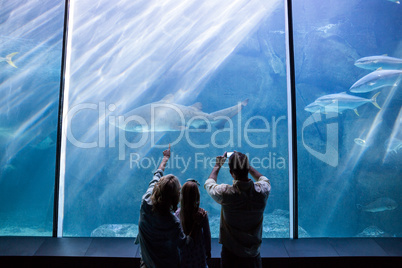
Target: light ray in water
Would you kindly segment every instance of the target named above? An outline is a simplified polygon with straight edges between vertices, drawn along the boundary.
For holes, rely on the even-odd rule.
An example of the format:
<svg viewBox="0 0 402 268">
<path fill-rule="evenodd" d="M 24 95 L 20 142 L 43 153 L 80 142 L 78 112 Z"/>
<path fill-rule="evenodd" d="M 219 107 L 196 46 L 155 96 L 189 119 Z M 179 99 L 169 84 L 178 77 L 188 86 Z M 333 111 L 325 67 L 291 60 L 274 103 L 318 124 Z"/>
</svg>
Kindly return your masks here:
<svg viewBox="0 0 402 268">
<path fill-rule="evenodd" d="M 104 1 L 99 1 L 97 6 L 102 6 L 104 10 L 97 10 L 97 16 L 87 20 L 94 6 L 81 2 L 76 3 L 73 47 L 76 52 L 72 60 L 72 75 L 71 79 L 75 89 L 71 96 L 72 105 L 78 97 L 80 102 L 93 101 L 94 94 L 104 99 L 117 95 L 111 100 L 125 112 L 133 108 L 131 103 L 160 79 L 180 76 L 179 83 L 167 85 L 170 92 L 175 92 L 182 88 L 185 92 L 178 101 L 186 101 L 187 98 L 196 96 L 198 85 L 215 70 L 246 36 L 253 31 L 260 21 L 274 10 L 280 1 L 274 0 L 267 4 L 266 1 L 204 1 L 195 3 L 190 1 L 157 1 L 137 2 L 122 0 L 111 6 Z M 115 20 L 117 24 L 102 23 L 107 15 L 108 21 Z M 104 54 L 98 55 L 102 50 Z"/>
<path fill-rule="evenodd" d="M 400 150 L 402 145 L 402 108 L 400 108 L 397 119 L 396 120 L 394 124 L 392 132 L 388 140 L 385 142 L 386 150 L 383 160 L 383 164 L 385 162 L 390 153 L 398 153 L 398 150 Z"/>
<path fill-rule="evenodd" d="M 362 156 L 367 146 L 363 146 L 355 144 L 349 154 L 344 166 L 338 168 L 336 176 L 328 176 L 327 180 L 323 182 L 322 190 L 317 195 L 317 200 L 324 200 L 323 196 L 327 195 L 327 188 L 335 187 L 335 183 L 339 194 L 336 196 L 332 196 L 331 203 L 330 205 L 333 209 L 327 211 L 328 215 L 322 217 L 326 219 L 320 223 L 322 232 L 326 233 L 325 228 L 329 227 L 329 222 L 335 217 L 334 213 L 338 210 L 334 209 L 339 206 L 340 201 L 344 200 L 344 196 L 348 193 L 347 188 L 349 183 L 343 181 L 343 179 L 351 176 L 348 173 L 352 172 L 361 159 Z M 397 85 L 391 88 L 381 109 L 375 117 L 370 127 L 367 129 L 367 133 L 364 140 L 366 145 L 372 144 L 377 141 L 374 140 L 377 134 L 381 130 L 380 126 L 383 121 L 385 110 L 386 112 L 393 98 L 397 91 L 400 78 L 398 78 Z M 366 133 L 365 129 L 363 133 Z M 360 140 L 356 141 L 360 143 Z"/>
<path fill-rule="evenodd" d="M 41 109 L 35 114 L 24 122 L 16 131 L 14 134 L 14 135 L 18 137 L 20 136 L 30 128 L 35 125 L 36 125 L 38 121 L 42 119 L 45 113 L 49 110 L 53 103 L 51 102 L 50 102 Z"/>
<path fill-rule="evenodd" d="M 397 91 L 399 86 L 398 85 L 401 79 L 401 77 L 399 77 L 395 86 L 391 87 L 391 88 L 382 107 L 382 108 L 377 114 L 373 122 L 368 130 L 365 140 L 367 145 L 368 144 L 372 144 L 375 142 L 375 138 L 377 134 L 380 129 L 379 127 L 383 121 L 384 115 L 388 108 Z M 360 159 L 364 151 L 365 147 L 356 148 L 359 146 L 355 146 L 351 152 L 348 163 L 350 163 L 349 167 L 347 168 L 354 167 Z M 356 156 L 355 149 L 359 151 L 358 152 Z"/>
<path fill-rule="evenodd" d="M 7 1 L 2 7 L 8 13 L 2 23 L 2 36 L 0 36 L 0 44 L 4 53 L 19 52 L 12 58 L 18 68 L 11 70 L 6 68 L 2 70 L 4 75 L 0 85 L 0 124 L 10 130 L 8 134 L 13 139 L 8 139 L 4 144 L 3 153 L 0 157 L 0 164 L 7 164 L 18 158 L 18 154 L 35 140 L 45 139 L 56 127 L 55 121 L 58 114 L 52 113 L 52 109 L 57 105 L 59 88 L 60 63 L 62 38 L 62 29 L 51 28 L 62 26 L 62 18 L 64 4 L 60 1 L 41 1 L 40 5 L 35 1 Z"/>
<path fill-rule="evenodd" d="M 161 0 L 141 1 L 122 0 L 115 2 L 100 0 L 95 5 L 86 1 L 76 1 L 74 11 L 74 31 L 72 37 L 73 54 L 71 60 L 71 69 L 69 102 L 71 107 L 81 103 L 97 103 L 107 101 L 106 105 L 113 103 L 117 108 L 115 114 L 121 115 L 141 105 L 157 100 L 170 93 L 175 96 L 175 104 L 193 102 L 200 90 L 199 85 L 206 80 L 253 30 L 280 5 L 280 0 L 264 1 L 227 0 L 217 1 L 210 0 L 202 1 Z M 79 187 L 70 191 L 73 198 L 94 178 L 102 171 L 103 166 L 98 165 L 98 161 L 92 161 L 83 169 L 77 169 L 76 178 L 82 181 Z M 133 171 L 128 166 L 130 161 L 125 161 L 114 170 L 116 179 L 111 187 L 104 190 L 103 195 L 125 186 Z M 94 141 L 99 134 L 99 129 L 104 129 L 106 121 L 100 122 L 87 122 L 76 127 L 86 127 L 84 139 Z M 70 145 L 66 150 L 68 166 L 74 167 L 74 160 L 81 150 Z M 152 145 L 148 143 L 134 151 L 142 156 L 146 156 L 150 151 Z M 141 94 L 152 88 L 153 92 L 149 95 L 156 99 L 142 99 Z M 158 142 L 165 134 L 157 132 L 154 143 Z M 106 108 L 106 118 L 110 114 Z M 77 116 L 74 120 L 80 120 Z"/>
<path fill-rule="evenodd" d="M 334 209 L 328 211 L 328 215 L 322 223 L 322 229 L 325 234 L 325 229 L 330 221 L 335 217 L 334 213 L 338 210 L 334 208 L 338 207 L 339 201 L 344 200 L 344 196 L 349 192 L 345 190 L 348 186 L 348 183 L 342 182 L 343 178 L 351 176 L 349 175 L 345 175 L 349 172 L 352 172 L 361 158 L 364 152 L 367 147 L 363 147 L 356 144 L 350 152 L 349 157 L 345 162 L 346 163 L 343 168 L 339 168 L 335 177 L 335 182 L 327 181 L 328 184 L 337 183 L 338 191 L 339 195 L 333 198 L 331 205 Z M 381 131 L 381 128 L 379 127 L 383 121 L 385 111 L 386 111 L 389 106 L 391 101 L 396 93 L 398 89 L 399 80 L 397 85 L 392 87 L 383 105 L 381 110 L 376 115 L 370 127 L 367 132 L 366 139 L 365 137 L 366 144 L 372 144 L 377 141 L 374 140 L 377 135 L 378 131 Z M 324 185 L 321 192 L 319 194 L 317 199 L 321 199 L 323 195 L 324 196 L 326 192 L 326 187 Z M 398 118 L 400 120 L 399 115 Z"/>
<path fill-rule="evenodd" d="M 262 19 L 270 15 L 280 2 L 276 0 L 270 1 L 252 1 L 236 0 L 190 2 L 174 0 L 137 2 L 122 0 L 112 5 L 107 1 L 98 1 L 96 15 L 88 16 L 93 12 L 93 4 L 89 5 L 84 1 L 75 3 L 74 31 L 72 41 L 74 51 L 71 64 L 72 69 L 70 99 L 71 106 L 78 103 L 105 101 L 116 104 L 121 114 L 133 109 L 133 105 L 140 95 L 161 80 L 175 78 L 178 82 L 174 84 L 166 84 L 163 92 L 175 93 L 177 103 L 185 102 L 197 95 L 201 89 L 196 87 L 207 77 L 231 54 L 241 41 L 253 31 Z M 98 127 L 94 123 L 90 131 L 95 136 Z M 108 15 L 107 23 L 112 20 L 117 24 L 103 23 Z"/>
<path fill-rule="evenodd" d="M 11 134 L 14 138 L 8 142 L 8 144 L 6 148 L 8 161 L 4 155 L 0 162 L 7 160 L 8 162 L 11 159 L 15 158 L 18 153 L 24 148 L 33 140 L 37 138 L 37 134 L 42 132 L 43 123 L 47 122 L 50 115 L 49 111 L 53 105 L 53 102 L 50 102 L 46 105 L 35 114 L 29 118 L 23 123 Z"/>
</svg>

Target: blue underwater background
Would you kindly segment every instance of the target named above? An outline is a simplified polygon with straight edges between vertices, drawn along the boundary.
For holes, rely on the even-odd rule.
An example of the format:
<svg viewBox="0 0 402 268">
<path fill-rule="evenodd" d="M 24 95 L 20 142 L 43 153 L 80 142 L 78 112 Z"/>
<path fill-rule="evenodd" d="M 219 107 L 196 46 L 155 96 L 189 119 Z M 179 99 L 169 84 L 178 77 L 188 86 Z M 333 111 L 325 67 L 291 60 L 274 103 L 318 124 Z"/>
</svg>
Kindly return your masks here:
<svg viewBox="0 0 402 268">
<path fill-rule="evenodd" d="M 206 193 L 202 186 L 212 169 L 216 156 L 235 150 L 248 154 L 251 165 L 270 179 L 272 186 L 264 216 L 263 237 L 289 237 L 289 207 L 287 95 L 285 14 L 283 1 L 274 0 L 258 1 L 158 1 L 70 1 L 70 41 L 67 45 L 68 84 L 63 95 L 64 104 L 62 162 L 64 193 L 61 197 L 63 204 L 63 236 L 136 236 L 140 202 L 168 144 L 172 144 L 172 155 L 165 172 L 175 174 L 182 184 L 190 177 L 200 181 L 201 206 L 208 211 L 213 238 L 218 236 L 220 208 Z M 388 0 L 318 1 L 293 1 L 293 16 L 297 111 L 299 236 L 307 237 L 402 236 L 401 194 L 402 184 L 401 162 L 402 120 L 400 75 L 394 85 L 364 93 L 352 93 L 349 89 L 358 80 L 373 71 L 355 67 L 355 61 L 363 57 L 381 55 L 402 58 L 401 5 Z M 0 235 L 20 235 L 47 236 L 52 234 L 54 183 L 64 15 L 64 1 L 18 1 L 0 2 Z M 202 127 L 187 126 L 188 121 L 173 120 L 171 116 L 155 122 L 159 125 L 169 125 L 169 131 L 130 131 L 120 123 L 143 119 L 151 125 L 144 113 L 151 104 L 169 107 L 179 114 L 186 115 L 192 110 L 196 116 L 205 118 L 210 114 L 232 107 L 236 110 L 223 128 L 207 120 Z M 321 97 L 342 92 L 366 99 L 366 103 L 357 107 L 358 116 L 352 108 L 341 112 L 306 111 L 305 107 Z M 218 178 L 218 182 L 232 184 L 226 163 Z M 378 92 L 377 102 L 381 110 L 368 102 Z M 7 62 L 7 56 L 16 52 L 11 58 L 16 67 Z"/>
</svg>

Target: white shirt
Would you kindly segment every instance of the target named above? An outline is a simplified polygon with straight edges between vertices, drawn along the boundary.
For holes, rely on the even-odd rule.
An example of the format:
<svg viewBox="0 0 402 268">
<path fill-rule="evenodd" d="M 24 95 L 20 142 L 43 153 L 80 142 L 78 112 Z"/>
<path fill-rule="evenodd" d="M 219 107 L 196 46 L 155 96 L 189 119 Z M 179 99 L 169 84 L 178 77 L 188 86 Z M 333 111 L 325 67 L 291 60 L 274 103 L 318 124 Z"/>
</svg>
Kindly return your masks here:
<svg viewBox="0 0 402 268">
<path fill-rule="evenodd" d="M 204 187 L 209 195 L 218 203 L 222 206 L 221 210 L 219 242 L 233 253 L 241 257 L 254 257 L 258 255 L 260 251 L 260 247 L 262 240 L 262 231 L 263 215 L 268 197 L 271 190 L 270 181 L 265 176 L 261 176 L 255 183 L 252 180 L 246 181 L 233 180 L 233 185 L 223 184 L 217 184 L 215 180 L 210 178 L 206 181 Z"/>
</svg>

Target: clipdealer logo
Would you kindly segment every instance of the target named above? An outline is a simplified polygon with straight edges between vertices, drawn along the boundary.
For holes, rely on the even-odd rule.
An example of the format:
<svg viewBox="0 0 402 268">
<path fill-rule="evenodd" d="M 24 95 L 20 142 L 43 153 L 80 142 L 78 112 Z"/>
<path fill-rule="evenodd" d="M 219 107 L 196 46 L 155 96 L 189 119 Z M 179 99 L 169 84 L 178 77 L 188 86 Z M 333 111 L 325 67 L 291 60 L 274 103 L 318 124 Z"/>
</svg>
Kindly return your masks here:
<svg viewBox="0 0 402 268">
<path fill-rule="evenodd" d="M 179 155 L 172 152 L 169 160 L 166 166 L 170 168 L 175 168 L 179 169 L 181 173 L 184 173 L 191 167 L 195 169 L 199 168 L 206 169 L 212 169 L 217 161 L 215 156 L 206 155 L 205 153 L 194 153 L 194 156 L 184 157 Z M 249 160 L 250 165 L 257 169 L 284 169 L 287 167 L 285 158 L 281 156 L 274 152 L 269 152 L 263 157 L 257 157 L 246 153 Z M 136 168 L 139 169 L 149 169 L 156 170 L 159 164 L 162 160 L 162 157 L 143 157 L 138 153 L 130 153 L 129 161 L 130 169 Z M 228 168 L 225 164 L 222 168 Z"/>
<path fill-rule="evenodd" d="M 149 168 L 156 166 L 159 160 L 140 154 L 141 148 L 166 148 L 168 144 L 158 144 L 158 124 L 160 124 L 160 110 L 166 113 L 179 122 L 175 122 L 174 126 L 184 126 L 179 129 L 170 130 L 177 133 L 175 140 L 168 141 L 173 146 L 184 140 L 195 151 L 194 155 L 186 159 L 177 155 L 168 163 L 175 163 L 175 166 L 187 169 L 193 160 L 195 167 L 206 167 L 215 162 L 215 157 L 207 156 L 202 153 L 198 153 L 197 149 L 217 148 L 222 149 L 235 147 L 240 149 L 243 144 L 255 149 L 274 149 L 272 152 L 267 150 L 262 157 L 255 157 L 251 156 L 250 163 L 256 167 L 286 169 L 286 160 L 277 151 L 278 126 L 286 124 L 286 116 L 272 116 L 268 119 L 260 115 L 256 115 L 244 120 L 241 113 L 242 108 L 241 103 L 237 103 L 237 110 L 232 117 L 221 115 L 211 117 L 209 113 L 204 115 L 196 114 L 190 117 L 182 112 L 177 106 L 167 103 L 160 103 L 150 104 L 150 118 L 139 114 L 127 116 L 112 114 L 117 109 L 114 104 L 106 105 L 105 101 L 99 103 L 85 103 L 72 106 L 67 115 L 67 140 L 76 147 L 81 149 L 102 148 L 118 148 L 119 160 L 127 160 L 127 149 L 133 149 L 129 154 L 130 168 L 138 167 Z M 92 119 L 92 129 L 88 129 L 84 135 L 75 135 L 73 129 L 77 125 L 82 126 L 79 122 L 82 117 L 88 118 L 89 113 Z M 135 132 L 136 137 L 135 142 L 127 140 L 127 128 L 131 128 L 129 132 Z M 207 139 L 199 140 L 191 133 L 202 133 L 207 135 Z M 195 123 L 203 126 L 198 129 L 190 126 Z M 220 121 L 221 127 L 213 127 L 216 121 Z M 262 139 L 259 134 L 265 135 Z"/>
<path fill-rule="evenodd" d="M 303 123 L 302 128 L 302 142 L 305 149 L 312 155 L 321 161 L 333 167 L 337 167 L 339 162 L 339 154 L 338 147 L 339 143 L 338 136 L 338 123 L 332 121 L 336 121 L 333 119 L 338 117 L 338 103 L 336 102 L 331 104 L 324 107 L 325 119 L 333 123 L 326 123 L 326 133 L 325 148 L 325 152 L 323 153 L 311 147 L 306 144 L 305 139 L 304 133 L 306 128 L 320 122 L 325 121 L 319 110 L 310 115 Z M 316 139 L 319 137 L 315 137 Z"/>
<path fill-rule="evenodd" d="M 139 149 L 146 145 L 150 148 L 166 148 L 169 144 L 157 144 L 156 131 L 155 131 L 158 120 L 153 116 L 146 118 L 139 115 L 123 116 L 111 115 L 116 109 L 116 105 L 112 104 L 106 105 L 105 101 L 98 104 L 94 103 L 85 103 L 72 106 L 67 115 L 67 140 L 76 147 L 81 149 L 100 148 L 118 148 L 119 160 L 126 160 L 127 148 L 134 149 Z M 186 126 L 177 131 L 180 135 L 170 144 L 175 145 L 184 139 L 194 149 L 240 147 L 245 143 L 253 149 L 277 148 L 278 125 L 286 123 L 286 116 L 272 116 L 270 120 L 260 115 L 256 115 L 244 120 L 241 115 L 241 107 L 239 102 L 237 115 L 234 120 L 237 120 L 237 129 L 231 117 L 219 116 L 221 120 L 225 120 L 228 127 L 213 129 L 209 118 L 197 115 L 190 118 L 186 117 L 174 104 L 151 104 L 151 115 L 156 115 L 159 109 L 170 109 L 181 121 L 179 125 Z M 309 116 L 303 123 L 301 133 L 303 146 L 310 154 L 326 164 L 334 167 L 338 166 L 338 123 L 326 123 L 326 146 L 324 154 L 308 145 L 305 141 L 305 129 L 316 123 L 324 121 L 323 115 L 318 111 Z M 73 134 L 72 125 L 73 120 L 79 120 L 78 114 L 82 112 L 89 113 L 96 116 L 95 129 L 91 141 L 82 141 Z M 263 158 L 251 158 L 250 161 L 254 161 L 254 165 L 264 168 L 276 168 L 281 169 L 286 168 L 285 158 L 275 152 L 268 151 Z M 159 159 L 152 159 L 135 152 L 129 154 L 130 168 L 139 167 L 149 168 L 157 163 Z M 177 167 L 182 167 L 186 170 L 189 166 L 189 161 L 194 160 L 197 166 L 201 166 L 201 158 L 204 166 L 208 166 L 216 159 L 195 153 L 193 159 L 181 159 L 178 155 L 175 161 Z M 134 123 L 145 131 L 136 131 L 140 140 L 134 142 L 129 141 L 126 136 L 126 127 Z M 191 133 L 207 133 L 210 137 L 209 142 L 201 144 L 191 137 Z M 205 128 L 199 129 L 189 128 L 189 123 L 199 119 L 205 123 Z M 325 119 L 332 119 L 338 116 L 332 105 L 325 113 Z M 253 140 L 253 133 L 261 133 L 267 136 L 263 143 Z M 229 138 L 223 142 L 217 137 L 223 132 Z M 253 128 L 252 124 L 258 120 L 262 128 Z M 116 136 L 118 137 L 116 145 Z"/>
</svg>

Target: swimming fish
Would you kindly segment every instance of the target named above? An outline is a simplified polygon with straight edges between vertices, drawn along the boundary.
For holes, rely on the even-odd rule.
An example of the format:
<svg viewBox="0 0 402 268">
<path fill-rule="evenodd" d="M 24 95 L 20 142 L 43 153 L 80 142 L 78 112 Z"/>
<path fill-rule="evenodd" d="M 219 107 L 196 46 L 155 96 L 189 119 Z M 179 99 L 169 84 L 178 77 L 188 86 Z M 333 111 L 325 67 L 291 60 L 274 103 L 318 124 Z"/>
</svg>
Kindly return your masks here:
<svg viewBox="0 0 402 268">
<path fill-rule="evenodd" d="M 380 212 L 388 210 L 393 210 L 397 208 L 398 204 L 393 199 L 386 197 L 381 197 L 383 198 L 379 198 L 372 202 L 364 206 L 363 206 L 359 204 L 358 203 L 357 208 L 360 210 L 373 213 L 378 212 Z"/>
<path fill-rule="evenodd" d="M 361 97 L 350 95 L 345 92 L 341 93 L 333 94 L 326 95 L 318 98 L 312 103 L 306 106 L 304 110 L 311 112 L 315 112 L 319 110 L 322 113 L 332 112 L 341 113 L 347 110 L 354 110 L 357 115 L 359 115 L 357 111 L 357 107 L 369 102 L 371 103 L 379 109 L 382 108 L 377 104 L 376 99 L 380 92 L 376 93 L 371 99 L 366 99 Z"/>
<path fill-rule="evenodd" d="M 367 147 L 368 146 L 365 140 L 364 140 L 360 138 L 355 138 L 354 141 L 357 145 L 364 147 Z"/>
<path fill-rule="evenodd" d="M 380 68 L 384 70 L 393 70 L 402 69 L 402 59 L 393 57 L 391 57 L 384 55 L 380 55 L 382 56 L 374 56 L 364 57 L 360 59 L 359 59 L 355 62 L 355 66 L 365 69 L 374 70 L 376 70 Z"/>
<path fill-rule="evenodd" d="M 55 146 L 55 142 L 50 137 L 46 137 L 45 139 L 34 145 L 33 144 L 33 148 L 41 150 L 46 150 Z"/>
<path fill-rule="evenodd" d="M 8 55 L 5 57 L 0 57 L 0 62 L 4 62 L 5 61 L 12 66 L 16 68 L 19 68 L 13 63 L 12 58 L 15 55 L 19 53 L 17 52 L 13 52 L 15 53 L 12 53 Z"/>
<path fill-rule="evenodd" d="M 204 129 L 208 127 L 208 124 L 212 125 L 219 129 L 222 129 L 227 121 L 238 113 L 242 108 L 248 104 L 248 99 L 244 100 L 240 104 L 208 114 L 201 111 L 201 103 L 196 103 L 191 106 L 186 106 L 178 104 L 172 102 L 173 95 L 169 94 L 160 101 L 144 105 L 129 112 L 124 115 L 125 120 L 127 123 L 122 125 L 118 125 L 119 128 L 129 132 L 155 132 L 176 131 L 180 131 L 191 128 L 200 129 Z"/>
<path fill-rule="evenodd" d="M 397 138 L 393 138 L 391 139 L 387 139 L 384 144 L 386 149 L 387 153 L 393 152 L 394 153 L 398 153 L 399 150 L 402 149 L 402 140 L 401 140 Z"/>
<path fill-rule="evenodd" d="M 367 75 L 360 79 L 351 86 L 350 91 L 356 93 L 363 93 L 372 91 L 383 87 L 392 86 L 397 86 L 401 80 L 400 75 L 402 74 L 402 70 L 377 70 Z"/>
<path fill-rule="evenodd" d="M 400 1 L 398 0 L 389 0 L 387 1 L 393 2 L 399 4 L 400 4 Z"/>
</svg>

